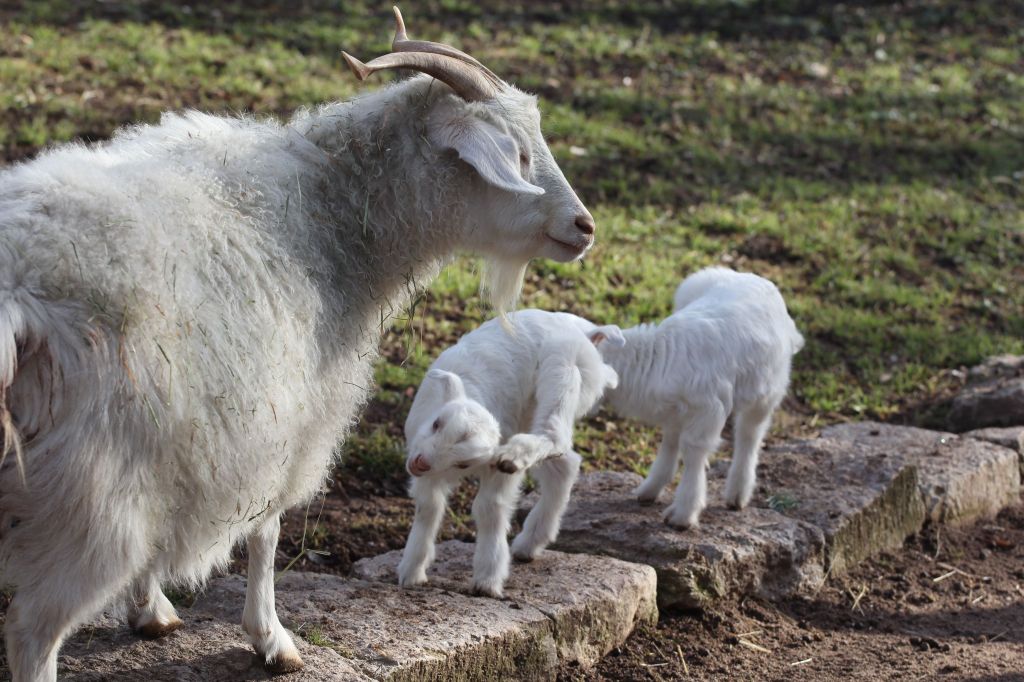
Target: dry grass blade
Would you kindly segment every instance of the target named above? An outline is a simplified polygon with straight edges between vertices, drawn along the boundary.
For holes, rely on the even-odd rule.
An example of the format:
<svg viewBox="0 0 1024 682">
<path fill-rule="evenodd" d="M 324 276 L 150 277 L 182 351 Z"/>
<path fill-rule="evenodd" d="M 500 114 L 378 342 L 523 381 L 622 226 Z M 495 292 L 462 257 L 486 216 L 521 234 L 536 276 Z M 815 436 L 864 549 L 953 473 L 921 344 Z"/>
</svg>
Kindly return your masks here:
<svg viewBox="0 0 1024 682">
<path fill-rule="evenodd" d="M 682 651 L 681 646 L 677 644 L 676 647 L 677 653 L 685 674 L 685 675 L 689 676 L 689 669 Z"/>
<path fill-rule="evenodd" d="M 739 643 L 744 646 L 755 651 L 768 654 L 772 653 L 770 649 L 744 639 L 740 639 Z"/>
<path fill-rule="evenodd" d="M 751 631 L 734 635 L 735 637 L 740 638 L 755 636 L 762 634 L 764 630 L 758 629 Z"/>
<path fill-rule="evenodd" d="M 859 609 L 862 598 L 867 594 L 868 590 L 867 585 L 863 585 L 860 590 L 855 596 L 852 590 L 848 590 L 849 595 L 853 598 L 853 603 L 851 607 L 851 611 Z"/>
<path fill-rule="evenodd" d="M 802 665 L 807 664 L 813 661 L 813 658 L 808 658 L 793 662 L 789 664 L 792 668 L 793 667 Z"/>
</svg>

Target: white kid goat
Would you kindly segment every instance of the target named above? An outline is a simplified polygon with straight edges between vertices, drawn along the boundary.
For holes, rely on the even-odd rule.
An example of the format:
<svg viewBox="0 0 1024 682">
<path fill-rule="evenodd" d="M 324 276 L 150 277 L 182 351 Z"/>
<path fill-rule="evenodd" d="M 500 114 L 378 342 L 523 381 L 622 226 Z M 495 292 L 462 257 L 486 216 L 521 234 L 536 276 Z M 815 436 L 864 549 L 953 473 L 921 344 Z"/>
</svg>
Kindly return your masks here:
<svg viewBox="0 0 1024 682">
<path fill-rule="evenodd" d="M 0 578 L 16 590 L 6 618 L 6 658 L 16 682 L 55 680 L 59 644 L 75 628 L 119 596 L 127 597 L 129 623 L 147 635 L 164 635 L 181 623 L 159 586 L 167 581 L 196 585 L 228 560 L 233 545 L 248 538 L 249 566 L 243 628 L 271 671 L 296 670 L 302 662 L 274 607 L 274 559 L 281 511 L 311 498 L 327 478 L 332 454 L 367 398 L 383 324 L 458 251 L 481 253 L 491 264 L 490 294 L 499 310 L 515 302 L 527 262 L 537 256 L 570 262 L 591 247 L 595 222 L 564 178 L 542 138 L 537 100 L 505 83 L 471 57 L 449 46 L 407 39 L 398 11 L 393 51 L 366 64 L 345 55 L 359 79 L 381 69 L 408 69 L 425 73 L 350 101 L 299 112 L 286 124 L 251 117 L 223 118 L 193 112 L 165 115 L 159 125 L 123 129 L 106 145 L 63 145 L 0 174 L 0 420 L 6 460 L 0 468 Z"/>
<path fill-rule="evenodd" d="M 434 558 L 434 542 L 451 489 L 465 476 L 479 476 L 480 487 L 472 509 L 476 532 L 472 586 L 477 593 L 500 597 L 509 571 L 508 531 L 524 473 L 528 468 L 540 487 L 539 499 L 512 545 L 512 554 L 518 561 L 530 561 L 555 538 L 582 460 L 572 449 L 573 423 L 597 405 L 606 388 L 616 386 L 616 372 L 603 362 L 593 342 L 607 337 L 606 345 L 622 342 L 617 326 L 599 327 L 570 314 L 525 310 L 508 315 L 506 325 L 496 318 L 470 333 L 436 359 L 417 393 L 405 425 L 408 452 L 407 469 L 414 476 L 410 490 L 416 502 L 415 519 L 399 567 L 399 584 L 408 587 L 426 582 L 426 570 Z"/>
<path fill-rule="evenodd" d="M 783 298 L 772 282 L 759 276 L 710 267 L 686 278 L 675 292 L 674 313 L 659 324 L 647 324 L 623 330 L 625 346 L 602 343 L 598 347 L 605 361 L 615 368 L 620 378 L 618 387 L 607 393 L 607 403 L 616 413 L 662 428 L 662 441 L 656 459 L 643 483 L 636 491 L 641 502 L 651 503 L 674 477 L 681 457 L 684 463 L 682 478 L 673 502 L 665 512 L 666 523 L 679 528 L 695 527 L 706 504 L 706 463 L 717 448 L 728 415 L 734 414 L 734 452 L 725 487 L 725 502 L 736 510 L 748 505 L 754 489 L 758 452 L 772 415 L 788 389 L 792 356 L 802 348 L 803 340 L 788 313 Z"/>
</svg>

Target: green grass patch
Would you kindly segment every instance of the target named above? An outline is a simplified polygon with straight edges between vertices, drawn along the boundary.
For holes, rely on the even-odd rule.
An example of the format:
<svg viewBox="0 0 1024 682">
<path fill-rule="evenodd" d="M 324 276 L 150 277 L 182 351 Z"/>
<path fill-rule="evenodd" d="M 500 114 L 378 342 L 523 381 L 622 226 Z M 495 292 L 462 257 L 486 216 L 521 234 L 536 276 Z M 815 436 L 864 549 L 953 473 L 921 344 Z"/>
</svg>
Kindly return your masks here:
<svg viewBox="0 0 1024 682">
<path fill-rule="evenodd" d="M 1000 352 L 1024 352 L 1024 190 L 1024 77 L 1019 69 L 1021 1 L 838 4 L 803 1 L 586 2 L 570 13 L 539 3 L 440 1 L 404 8 L 414 37 L 448 41 L 469 50 L 503 76 L 541 95 L 545 130 L 557 159 L 599 222 L 598 243 L 582 264 L 535 263 L 529 273 L 523 304 L 629 325 L 667 314 L 673 289 L 685 275 L 711 263 L 762 273 L 778 283 L 809 343 L 796 360 L 789 411 L 804 425 L 851 418 L 914 418 L 916 408 L 943 393 L 946 371 Z M 368 58 L 387 49 L 391 28 L 387 6 L 314 0 L 292 7 L 271 3 L 123 3 L 46 0 L 0 10 L 6 28 L 0 36 L 0 149 L 11 162 L 58 141 L 102 139 L 123 123 L 156 120 L 162 110 L 186 108 L 285 116 L 297 106 L 350 96 L 362 89 L 340 64 L 340 49 Z M 343 451 L 348 471 L 370 478 L 402 478 L 402 425 L 415 386 L 433 357 L 487 317 L 479 298 L 477 264 L 462 258 L 445 270 L 414 311 L 389 334 L 377 372 L 379 395 Z M 643 471 L 656 446 L 654 433 L 607 417 L 583 424 L 578 441 L 589 462 L 616 462 Z"/>
</svg>

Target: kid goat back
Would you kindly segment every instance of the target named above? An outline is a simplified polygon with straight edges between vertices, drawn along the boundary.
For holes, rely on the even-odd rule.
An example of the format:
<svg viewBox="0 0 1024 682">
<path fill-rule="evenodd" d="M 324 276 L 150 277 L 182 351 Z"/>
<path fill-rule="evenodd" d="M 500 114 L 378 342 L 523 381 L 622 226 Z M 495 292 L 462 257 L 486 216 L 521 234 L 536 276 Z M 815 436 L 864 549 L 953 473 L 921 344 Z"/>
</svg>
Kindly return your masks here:
<svg viewBox="0 0 1024 682">
<path fill-rule="evenodd" d="M 734 453 L 725 488 L 725 502 L 736 510 L 748 505 L 754 489 L 758 452 L 772 415 L 788 389 L 792 356 L 803 347 L 803 339 L 788 313 L 783 298 L 773 283 L 759 276 L 711 267 L 686 278 L 674 294 L 674 313 L 659 324 L 645 324 L 622 331 L 626 343 L 622 347 L 605 342 L 598 345 L 603 357 L 619 374 L 619 386 L 607 393 L 607 403 L 620 415 L 634 418 L 662 428 L 662 439 L 656 459 L 643 483 L 636 492 L 641 502 L 651 503 L 675 476 L 681 458 L 684 465 L 681 482 L 665 515 L 666 522 L 681 529 L 695 526 L 706 503 L 706 463 L 717 448 L 728 416 L 733 413 Z"/>
</svg>

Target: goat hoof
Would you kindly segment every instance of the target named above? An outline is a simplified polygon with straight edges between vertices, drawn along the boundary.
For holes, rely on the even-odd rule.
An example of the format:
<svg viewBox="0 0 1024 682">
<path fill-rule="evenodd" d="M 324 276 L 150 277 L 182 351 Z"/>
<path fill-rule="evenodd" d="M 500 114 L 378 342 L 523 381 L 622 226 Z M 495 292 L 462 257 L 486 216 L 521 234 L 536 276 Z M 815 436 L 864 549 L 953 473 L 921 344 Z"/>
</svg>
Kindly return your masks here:
<svg viewBox="0 0 1024 682">
<path fill-rule="evenodd" d="M 696 515 L 689 516 L 682 514 L 673 514 L 671 509 L 668 509 L 663 516 L 664 523 L 677 530 L 685 530 L 696 529 L 698 526 L 698 520 Z"/>
<path fill-rule="evenodd" d="M 480 597 L 484 597 L 496 599 L 501 599 L 502 595 L 501 590 L 479 585 L 473 585 L 470 591 L 472 596 Z"/>
<path fill-rule="evenodd" d="M 518 563 L 528 564 L 533 562 L 536 557 L 532 554 L 517 554 L 513 553 L 513 559 Z"/>
<path fill-rule="evenodd" d="M 502 460 L 497 463 L 497 469 L 503 473 L 509 474 L 513 474 L 517 472 L 518 468 L 516 464 L 510 461 L 506 460 Z"/>
<path fill-rule="evenodd" d="M 176 618 L 167 623 L 161 623 L 157 621 L 150 622 L 134 628 L 137 634 L 143 638 L 152 640 L 159 639 L 166 636 L 179 629 L 184 624 L 180 619 Z"/>
<path fill-rule="evenodd" d="M 281 675 L 296 672 L 304 668 L 304 664 L 301 658 L 296 654 L 281 654 L 277 658 L 265 662 L 264 666 L 267 672 L 272 675 Z"/>
</svg>

